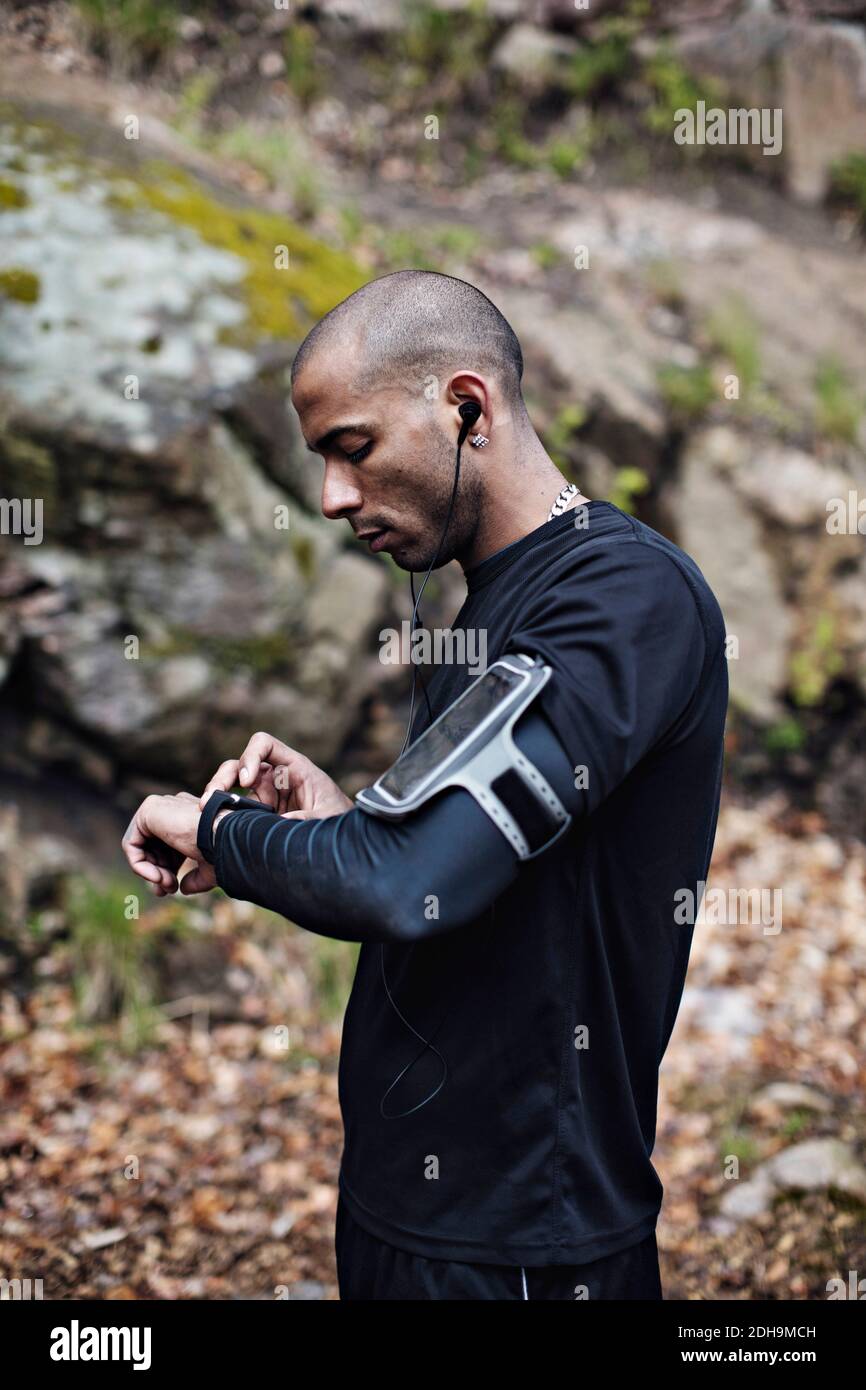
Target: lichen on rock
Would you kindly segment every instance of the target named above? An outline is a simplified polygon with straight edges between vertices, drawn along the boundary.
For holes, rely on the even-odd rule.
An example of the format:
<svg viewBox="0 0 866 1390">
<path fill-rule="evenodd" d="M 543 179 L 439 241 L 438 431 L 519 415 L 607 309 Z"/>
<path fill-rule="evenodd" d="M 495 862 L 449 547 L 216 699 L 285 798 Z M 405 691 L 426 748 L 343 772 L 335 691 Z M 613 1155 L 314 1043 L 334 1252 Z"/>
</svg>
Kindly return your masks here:
<svg viewBox="0 0 866 1390">
<path fill-rule="evenodd" d="M 96 749 L 118 779 L 149 777 L 197 787 L 261 725 L 301 743 L 318 762 L 333 760 L 367 692 L 358 674 L 388 590 L 385 569 L 361 557 L 340 557 L 341 535 L 312 512 L 311 463 L 288 405 L 286 369 L 299 334 L 366 278 L 354 264 L 274 212 L 237 205 L 237 198 L 170 164 L 139 159 L 119 136 L 106 152 L 105 129 L 32 118 L 5 104 L 0 107 L 0 165 L 4 170 L 0 225 L 0 293 L 6 371 L 0 394 L 0 464 L 5 495 L 37 500 L 43 507 L 44 539 L 31 546 L 3 536 L 0 617 L 0 721 L 11 718 L 21 737 L 0 756 L 0 765 L 19 773 L 57 755 L 87 780 Z M 321 627 L 322 602 L 345 616 Z M 30 691 L 25 709 L 14 690 Z M 35 736 L 46 725 L 57 737 Z"/>
<path fill-rule="evenodd" d="M 84 139 L 50 121 L 26 119 L 7 102 L 0 107 L 0 166 L 5 169 L 0 195 L 0 296 L 5 304 L 7 359 L 16 398 L 29 407 L 66 420 L 86 418 L 143 447 L 191 419 L 196 402 L 255 378 L 258 348 L 267 338 L 295 341 L 318 317 L 364 282 L 364 274 L 348 257 L 325 246 L 281 214 L 240 205 L 230 192 L 211 190 L 189 172 L 164 161 L 137 159 L 118 137 L 116 158 L 92 154 Z"/>
</svg>

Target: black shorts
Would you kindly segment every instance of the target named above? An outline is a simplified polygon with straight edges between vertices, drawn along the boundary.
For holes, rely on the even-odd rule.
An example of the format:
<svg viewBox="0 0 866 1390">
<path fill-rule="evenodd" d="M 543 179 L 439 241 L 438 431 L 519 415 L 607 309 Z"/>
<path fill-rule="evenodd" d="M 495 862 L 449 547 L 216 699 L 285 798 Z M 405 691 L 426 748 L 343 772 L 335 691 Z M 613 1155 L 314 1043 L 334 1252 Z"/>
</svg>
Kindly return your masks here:
<svg viewBox="0 0 866 1390">
<path fill-rule="evenodd" d="M 662 1300 L 662 1293 L 655 1230 L 634 1246 L 589 1263 L 538 1268 L 430 1259 L 391 1246 L 362 1228 L 351 1216 L 340 1193 L 337 1210 L 335 1242 L 340 1301 L 431 1300 Z"/>
</svg>

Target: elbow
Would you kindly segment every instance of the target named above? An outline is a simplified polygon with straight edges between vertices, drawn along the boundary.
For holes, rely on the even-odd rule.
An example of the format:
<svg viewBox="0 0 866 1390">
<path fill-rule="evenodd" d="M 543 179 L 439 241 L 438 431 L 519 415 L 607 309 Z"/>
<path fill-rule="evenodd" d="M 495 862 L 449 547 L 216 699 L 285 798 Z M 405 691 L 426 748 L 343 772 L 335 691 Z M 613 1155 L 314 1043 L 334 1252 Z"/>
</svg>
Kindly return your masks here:
<svg viewBox="0 0 866 1390">
<path fill-rule="evenodd" d="M 383 875 L 377 881 L 375 890 L 365 899 L 363 932 L 369 939 L 388 944 L 412 945 L 432 935 L 438 929 L 438 898 L 433 894 L 421 899 L 409 888 L 405 875 Z"/>
<path fill-rule="evenodd" d="M 410 945 L 419 943 L 468 924 L 475 914 L 464 905 L 463 909 L 455 908 L 453 885 L 446 895 L 433 890 L 419 898 L 406 891 L 405 884 L 402 890 L 391 893 L 389 901 L 381 903 L 377 914 L 379 938 L 387 943 Z M 447 913 L 443 913 L 442 906 L 447 901 L 450 905 Z"/>
<path fill-rule="evenodd" d="M 417 911 L 409 911 L 403 895 L 395 893 L 389 902 L 381 904 L 376 914 L 376 927 L 378 939 L 387 944 L 397 944 L 408 945 L 416 943 L 432 933 L 424 930 L 423 925 L 419 920 Z"/>
</svg>

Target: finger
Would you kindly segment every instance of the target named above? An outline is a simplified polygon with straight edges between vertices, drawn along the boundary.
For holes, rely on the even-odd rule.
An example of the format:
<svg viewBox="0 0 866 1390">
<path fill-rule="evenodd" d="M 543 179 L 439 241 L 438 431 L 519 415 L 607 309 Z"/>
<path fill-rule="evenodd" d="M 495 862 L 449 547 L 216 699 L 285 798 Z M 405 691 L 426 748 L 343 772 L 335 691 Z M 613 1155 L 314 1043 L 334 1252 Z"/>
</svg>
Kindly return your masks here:
<svg viewBox="0 0 866 1390">
<path fill-rule="evenodd" d="M 197 865 L 180 880 L 180 890 L 182 894 L 187 895 L 208 891 L 215 886 L 215 878 L 212 871 L 212 867 L 208 865 Z"/>
<path fill-rule="evenodd" d="M 166 893 L 174 893 L 177 889 L 177 881 L 174 874 L 171 870 L 152 861 L 143 851 L 139 851 L 132 847 L 126 857 L 134 873 L 149 883 L 159 895 Z"/>
<path fill-rule="evenodd" d="M 265 732 L 261 731 L 253 735 L 241 756 L 238 776 L 240 784 L 245 787 L 253 785 L 257 778 L 261 764 L 265 761 L 282 765 L 295 754 L 287 745 Z"/>
<path fill-rule="evenodd" d="M 147 836 L 142 847 L 148 859 L 159 867 L 167 870 L 175 876 L 185 860 L 185 854 L 154 836 Z"/>
<path fill-rule="evenodd" d="M 239 760 L 231 759 L 223 762 L 208 783 L 199 800 L 199 806 L 202 810 L 213 792 L 218 790 L 229 791 L 238 783 L 238 776 Z"/>
<path fill-rule="evenodd" d="M 140 822 L 142 806 L 130 822 L 122 838 L 121 846 L 128 863 L 137 875 L 152 883 L 161 882 L 162 874 L 152 855 L 153 845 L 147 847 L 147 835 Z"/>
<path fill-rule="evenodd" d="M 271 764 L 263 761 L 260 765 L 258 774 L 255 784 L 247 787 L 247 793 L 273 810 L 278 810 L 280 803 L 280 793 L 275 784 L 275 770 Z"/>
<path fill-rule="evenodd" d="M 132 871 L 151 884 L 159 894 L 177 891 L 177 882 L 174 871 L 182 861 L 175 857 L 178 853 L 149 833 L 148 814 L 154 798 L 146 798 L 132 818 L 122 839 L 121 846 Z"/>
<path fill-rule="evenodd" d="M 279 801 L 279 794 L 274 786 L 274 770 L 269 763 L 262 761 L 259 766 L 258 774 L 255 784 L 246 787 L 247 794 L 273 809 L 277 808 Z M 212 778 L 198 802 L 199 809 L 203 809 L 211 795 L 217 790 L 228 791 L 240 782 L 237 773 L 227 773 L 223 776 L 223 768 Z M 240 765 L 237 759 L 232 764 L 236 768 Z M 228 764 L 223 764 L 224 769 Z"/>
<path fill-rule="evenodd" d="M 162 882 L 164 871 L 157 865 L 142 857 L 134 860 L 128 855 L 130 866 L 138 876 L 153 884 L 158 884 Z"/>
<path fill-rule="evenodd" d="M 313 766 L 305 756 L 287 748 L 286 755 L 274 771 L 273 778 L 280 811 L 310 809 L 314 799 L 311 778 Z"/>
<path fill-rule="evenodd" d="M 164 863 L 159 863 L 151 866 L 156 868 L 159 878 L 149 880 L 160 890 L 160 895 L 169 893 L 173 893 L 177 891 L 178 884 L 175 870 Z"/>
</svg>

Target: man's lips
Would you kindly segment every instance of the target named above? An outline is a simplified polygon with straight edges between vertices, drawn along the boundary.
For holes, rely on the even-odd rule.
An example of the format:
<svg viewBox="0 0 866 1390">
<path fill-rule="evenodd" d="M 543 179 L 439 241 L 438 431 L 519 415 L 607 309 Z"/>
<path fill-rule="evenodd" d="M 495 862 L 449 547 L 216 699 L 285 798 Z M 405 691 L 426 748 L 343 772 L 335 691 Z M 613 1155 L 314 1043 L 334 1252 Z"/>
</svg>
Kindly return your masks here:
<svg viewBox="0 0 866 1390">
<path fill-rule="evenodd" d="M 383 530 L 374 530 L 358 533 L 358 538 L 365 541 L 369 542 L 370 550 L 374 553 L 383 549 L 390 532 L 387 529 Z"/>
</svg>

